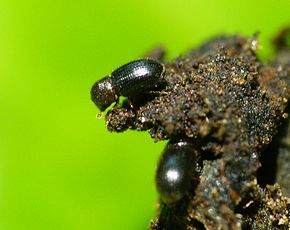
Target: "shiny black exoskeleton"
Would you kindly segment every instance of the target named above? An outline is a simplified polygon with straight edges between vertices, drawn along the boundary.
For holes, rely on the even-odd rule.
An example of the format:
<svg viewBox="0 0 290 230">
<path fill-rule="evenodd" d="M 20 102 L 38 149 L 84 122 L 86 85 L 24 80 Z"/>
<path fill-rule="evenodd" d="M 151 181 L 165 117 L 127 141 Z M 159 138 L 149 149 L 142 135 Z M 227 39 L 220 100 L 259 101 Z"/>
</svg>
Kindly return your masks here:
<svg viewBox="0 0 290 230">
<path fill-rule="evenodd" d="M 169 204 L 173 203 L 181 199 L 190 188 L 192 180 L 194 176 L 195 172 L 194 168 L 197 163 L 197 153 L 193 144 L 183 140 L 175 142 L 169 142 L 165 148 L 160 160 L 159 165 L 157 169 L 156 176 L 156 183 L 157 189 L 160 195 L 161 200 L 166 203 Z"/>
<path fill-rule="evenodd" d="M 155 87 L 162 81 L 165 68 L 162 64 L 152 59 L 140 59 L 128 63 L 124 65 L 113 71 L 111 75 L 107 76 L 96 82 L 93 86 L 91 90 L 91 99 L 101 111 L 103 111 L 114 102 L 118 101 L 119 96 L 132 97 L 142 93 Z"/>
</svg>

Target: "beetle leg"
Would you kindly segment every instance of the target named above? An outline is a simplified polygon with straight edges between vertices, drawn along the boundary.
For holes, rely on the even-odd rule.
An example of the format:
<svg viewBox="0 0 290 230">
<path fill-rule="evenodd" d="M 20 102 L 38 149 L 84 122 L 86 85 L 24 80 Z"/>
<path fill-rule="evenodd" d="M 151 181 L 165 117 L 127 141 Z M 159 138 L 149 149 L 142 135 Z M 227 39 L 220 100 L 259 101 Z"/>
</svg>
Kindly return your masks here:
<svg viewBox="0 0 290 230">
<path fill-rule="evenodd" d="M 169 93 L 166 91 L 163 90 L 159 91 L 150 91 L 147 93 L 152 94 L 157 94 L 166 95 Z"/>
<path fill-rule="evenodd" d="M 119 100 L 120 102 L 119 98 L 120 97 L 116 95 L 115 100 L 115 104 L 113 106 L 114 109 L 118 104 L 119 106 Z"/>
</svg>

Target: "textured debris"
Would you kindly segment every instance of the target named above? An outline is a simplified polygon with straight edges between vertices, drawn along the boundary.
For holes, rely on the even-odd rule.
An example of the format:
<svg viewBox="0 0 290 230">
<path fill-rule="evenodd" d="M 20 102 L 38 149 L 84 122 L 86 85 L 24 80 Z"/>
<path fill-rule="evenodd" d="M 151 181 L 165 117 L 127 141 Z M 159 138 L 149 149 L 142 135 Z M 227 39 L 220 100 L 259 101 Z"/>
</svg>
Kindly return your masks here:
<svg viewBox="0 0 290 230">
<path fill-rule="evenodd" d="M 261 190 L 260 194 L 260 198 L 255 202 L 259 201 L 260 205 L 258 208 L 256 205 L 257 210 L 255 215 L 251 216 L 252 215 L 245 215 L 244 227 L 250 229 L 285 229 L 285 230 L 289 229 L 290 223 L 290 198 L 283 196 L 278 183 L 273 186 L 268 185 L 265 190 Z"/>
<path fill-rule="evenodd" d="M 218 37 L 191 51 L 184 55 L 164 64 L 166 68 L 165 83 L 158 91 L 148 93 L 109 111 L 106 117 L 107 123 L 107 128 L 111 131 L 121 132 L 127 129 L 148 130 L 155 141 L 170 139 L 186 138 L 196 145 L 196 149 L 200 155 L 202 167 L 199 173 L 199 183 L 181 201 L 169 206 L 160 201 L 159 214 L 149 227 L 153 230 L 171 229 L 290 229 L 290 210 L 289 201 L 290 187 L 289 183 L 290 163 L 290 142 L 287 107 L 290 94 L 290 50 L 283 44 L 284 40 L 278 37 L 276 41 L 278 52 L 277 58 L 269 66 L 265 65 L 257 58 L 256 53 L 258 42 L 256 36 L 245 38 L 238 36 Z M 270 186 L 265 185 L 275 182 L 281 183 L 281 190 L 278 185 Z M 284 31 L 280 36 L 286 36 Z"/>
</svg>

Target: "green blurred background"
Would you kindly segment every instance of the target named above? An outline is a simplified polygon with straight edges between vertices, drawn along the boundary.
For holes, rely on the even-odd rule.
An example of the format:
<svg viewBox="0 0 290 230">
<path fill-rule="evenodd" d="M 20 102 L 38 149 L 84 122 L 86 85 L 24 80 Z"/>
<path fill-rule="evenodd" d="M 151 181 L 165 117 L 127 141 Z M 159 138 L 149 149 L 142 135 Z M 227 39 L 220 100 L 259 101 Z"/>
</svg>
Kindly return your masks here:
<svg viewBox="0 0 290 230">
<path fill-rule="evenodd" d="M 149 49 L 158 44 L 164 44 L 168 50 L 168 58 L 172 58 L 216 34 L 240 32 L 246 36 L 260 30 L 261 49 L 260 54 L 265 59 L 272 53 L 269 42 L 273 35 L 283 26 L 290 23 L 290 0 L 270 1 L 208 1 L 158 1 L 154 0 L 138 1 L 103 1 L 93 0 L 39 1 L 33 0 L 22 1 L 0 0 L 0 230 L 67 230 L 146 229 L 150 220 L 155 215 L 157 195 L 154 184 L 154 173 L 157 161 L 165 143 L 154 143 L 147 133 L 128 131 L 121 134 L 109 133 L 106 129 L 104 119 L 96 120 L 97 108 L 91 103 L 89 92 L 92 84 L 118 66 L 141 56 Z"/>
</svg>

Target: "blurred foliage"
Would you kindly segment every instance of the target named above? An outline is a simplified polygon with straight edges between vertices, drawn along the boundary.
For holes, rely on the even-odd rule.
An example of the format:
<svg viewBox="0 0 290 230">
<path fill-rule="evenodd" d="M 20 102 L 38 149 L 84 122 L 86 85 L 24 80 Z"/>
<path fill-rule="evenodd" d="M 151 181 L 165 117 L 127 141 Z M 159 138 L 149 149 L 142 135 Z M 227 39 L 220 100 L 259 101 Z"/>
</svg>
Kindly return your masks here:
<svg viewBox="0 0 290 230">
<path fill-rule="evenodd" d="M 279 29 L 290 22 L 290 0 L 272 1 L 232 1 L 228 0 L 216 1 L 211 0 L 197 1 L 189 0 L 177 1 L 156 0 L 138 1 L 98 1 L 94 0 L 72 1 L 1 0 L 0 6 L 0 230 L 31 230 L 62 229 L 67 230 L 146 229 L 151 218 L 155 215 L 157 195 L 154 184 L 154 173 L 157 161 L 165 143 L 153 143 L 148 134 L 132 131 L 120 134 L 110 133 L 106 130 L 104 120 L 96 120 L 95 115 L 98 111 L 90 101 L 89 90 L 94 81 L 106 75 L 119 66 L 140 56 L 155 45 L 162 44 L 168 49 L 168 57 L 171 58 L 217 34 L 238 32 L 248 36 L 260 30 L 261 49 L 260 53 L 263 58 L 271 56 L 270 39 Z"/>
</svg>

